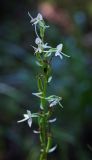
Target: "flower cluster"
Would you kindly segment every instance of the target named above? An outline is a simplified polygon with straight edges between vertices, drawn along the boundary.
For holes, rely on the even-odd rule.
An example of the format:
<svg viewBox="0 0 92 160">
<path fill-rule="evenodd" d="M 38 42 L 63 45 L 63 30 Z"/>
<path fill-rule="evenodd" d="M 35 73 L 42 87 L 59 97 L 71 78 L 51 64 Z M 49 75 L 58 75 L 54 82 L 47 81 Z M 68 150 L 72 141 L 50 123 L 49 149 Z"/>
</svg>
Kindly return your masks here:
<svg viewBox="0 0 92 160">
<path fill-rule="evenodd" d="M 36 40 L 35 41 L 36 45 L 37 43 L 37 48 L 35 47 L 33 47 L 35 51 L 35 53 L 46 53 L 44 55 L 45 57 L 49 57 L 50 56 L 54 53 L 55 56 L 59 56 L 62 61 L 63 56 L 69 57 L 71 57 L 67 55 L 62 52 L 63 44 L 61 43 L 56 46 L 56 48 L 54 48 L 50 46 L 48 46 L 48 43 L 45 43 L 45 45 L 38 34 L 37 29 L 37 25 L 43 29 L 47 28 L 49 26 L 46 26 L 42 16 L 39 12 L 36 18 L 33 18 L 29 12 L 28 13 L 28 14 L 31 19 L 30 23 L 31 21 L 32 25 L 36 26 L 35 27 L 35 32 L 37 36 Z M 44 49 L 49 49 L 47 50 Z"/>
</svg>

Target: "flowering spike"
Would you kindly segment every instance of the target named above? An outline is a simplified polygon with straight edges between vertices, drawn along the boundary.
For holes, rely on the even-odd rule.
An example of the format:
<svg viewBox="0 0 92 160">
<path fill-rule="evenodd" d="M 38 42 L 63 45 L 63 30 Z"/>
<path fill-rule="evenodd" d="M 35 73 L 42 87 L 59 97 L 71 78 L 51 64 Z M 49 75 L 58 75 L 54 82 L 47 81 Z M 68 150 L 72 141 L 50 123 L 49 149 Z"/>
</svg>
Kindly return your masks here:
<svg viewBox="0 0 92 160">
<path fill-rule="evenodd" d="M 38 124 L 39 130 L 33 130 L 34 133 L 39 134 L 39 136 L 41 144 L 41 149 L 40 160 L 46 160 L 47 157 L 47 153 L 52 153 L 57 147 L 57 145 L 53 146 L 55 147 L 50 148 L 52 143 L 52 136 L 50 127 L 51 123 L 54 123 L 57 119 L 55 118 L 51 119 L 51 118 L 53 111 L 51 108 L 57 105 L 63 107 L 61 103 L 62 97 L 57 96 L 55 95 L 47 96 L 47 87 L 48 83 L 50 83 L 52 79 L 51 68 L 51 62 L 53 59 L 53 57 L 57 57 L 58 56 L 62 61 L 63 57 L 64 56 L 69 57 L 71 57 L 62 52 L 63 46 L 62 42 L 55 47 L 54 48 L 48 45 L 48 43 L 44 42 L 44 37 L 46 28 L 48 28 L 48 27 L 45 23 L 41 14 L 39 12 L 35 18 L 34 19 L 28 11 L 28 14 L 30 18 L 30 22 L 34 27 L 35 32 L 36 36 L 35 43 L 36 47 L 34 46 L 32 46 L 34 50 L 36 58 L 36 62 L 39 67 L 40 67 L 41 71 L 41 72 L 37 77 L 37 81 L 38 89 L 37 93 L 31 93 L 34 95 L 39 98 L 40 98 L 40 106 L 39 104 L 40 112 L 38 113 L 31 113 L 31 111 L 27 110 L 27 114 L 23 114 L 23 119 L 18 121 L 18 123 L 20 123 L 26 121 L 27 121 L 29 127 L 31 127 L 33 118 L 38 118 Z M 46 102 L 50 103 L 48 107 Z M 46 158 L 44 158 L 45 156 Z"/>
</svg>

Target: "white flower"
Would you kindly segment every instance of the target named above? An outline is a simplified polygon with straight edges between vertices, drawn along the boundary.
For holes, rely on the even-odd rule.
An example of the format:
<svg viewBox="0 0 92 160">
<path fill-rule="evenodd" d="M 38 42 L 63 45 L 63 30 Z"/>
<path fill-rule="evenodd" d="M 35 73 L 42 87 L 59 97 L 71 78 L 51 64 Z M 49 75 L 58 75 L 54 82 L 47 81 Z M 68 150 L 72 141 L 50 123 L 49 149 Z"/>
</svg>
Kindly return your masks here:
<svg viewBox="0 0 92 160">
<path fill-rule="evenodd" d="M 42 40 L 38 37 L 37 37 L 35 41 L 36 45 L 38 45 L 38 48 L 34 47 L 33 47 L 35 51 L 35 53 L 39 52 L 40 53 L 44 52 L 44 49 L 51 48 L 50 45 L 49 47 L 47 43 L 44 44 Z"/>
<path fill-rule="evenodd" d="M 50 26 L 46 26 L 42 16 L 39 12 L 37 16 L 38 17 L 33 18 L 29 12 L 28 13 L 28 14 L 31 19 L 30 23 L 31 21 L 32 25 L 36 26 L 35 27 L 35 32 L 38 37 L 37 29 L 37 25 L 38 25 L 43 28 L 44 28 L 44 29 L 49 27 Z"/>
<path fill-rule="evenodd" d="M 31 93 L 34 95 L 38 97 L 39 98 L 45 99 L 49 102 L 50 106 L 51 107 L 56 106 L 58 104 L 63 108 L 62 104 L 60 102 L 62 99 L 63 98 L 55 95 L 52 95 L 48 97 L 44 98 L 42 94 L 44 93 L 40 92 L 37 92 L 39 93 Z M 40 107 L 42 109 L 43 109 L 41 105 Z"/>
<path fill-rule="evenodd" d="M 53 55 L 54 52 L 55 54 L 55 56 L 59 56 L 62 61 L 63 56 L 62 55 L 66 56 L 67 57 L 71 57 L 67 55 L 62 52 L 63 44 L 60 44 L 56 46 L 56 48 L 49 47 L 51 48 L 47 51 L 43 51 L 45 52 L 45 57 L 51 57 L 49 56 Z"/>
<path fill-rule="evenodd" d="M 57 45 L 56 49 L 55 56 L 59 56 L 62 61 L 63 56 L 62 55 L 66 56 L 67 57 L 71 57 L 67 55 L 62 52 L 63 44 L 58 44 L 60 45 Z"/>
<path fill-rule="evenodd" d="M 46 98 L 49 103 L 50 103 L 50 107 L 56 106 L 58 104 L 63 108 L 62 104 L 59 102 L 63 99 L 62 98 L 55 95 L 52 95 Z"/>
<path fill-rule="evenodd" d="M 43 20 L 43 18 L 41 14 L 39 12 L 36 18 L 33 18 L 29 12 L 28 13 L 28 14 L 31 19 L 31 21 L 30 22 L 34 24 L 32 25 L 35 25 L 41 21 Z"/>
<path fill-rule="evenodd" d="M 36 27 L 38 23 L 40 26 L 44 26 L 42 22 L 43 20 L 43 18 L 41 14 L 39 12 L 36 18 L 33 18 L 29 12 L 28 13 L 28 14 L 31 19 L 30 23 L 31 21 L 32 25 L 36 26 L 35 27 L 35 32 L 38 37 L 38 35 Z"/>
<path fill-rule="evenodd" d="M 26 121 L 28 122 L 29 127 L 31 127 L 32 123 L 32 119 L 33 117 L 37 117 L 39 116 L 35 113 L 32 114 L 31 111 L 27 110 L 27 114 L 23 114 L 24 117 L 25 118 L 16 122 L 20 123 Z"/>
</svg>

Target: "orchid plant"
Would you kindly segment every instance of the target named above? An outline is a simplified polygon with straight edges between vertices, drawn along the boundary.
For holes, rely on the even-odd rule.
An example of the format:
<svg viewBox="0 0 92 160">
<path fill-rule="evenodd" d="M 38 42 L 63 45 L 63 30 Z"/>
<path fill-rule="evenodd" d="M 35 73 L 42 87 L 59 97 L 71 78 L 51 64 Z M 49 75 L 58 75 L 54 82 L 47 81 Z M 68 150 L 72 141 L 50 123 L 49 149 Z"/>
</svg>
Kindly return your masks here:
<svg viewBox="0 0 92 160">
<path fill-rule="evenodd" d="M 61 103 L 62 97 L 61 97 L 54 95 L 47 96 L 47 87 L 49 83 L 50 83 L 52 79 L 51 68 L 51 63 L 53 59 L 54 55 L 55 57 L 58 56 L 62 61 L 63 57 L 63 56 L 70 57 L 62 52 L 63 46 L 61 43 L 56 46 L 56 48 L 54 48 L 48 45 L 48 43 L 45 43 L 44 40 L 45 31 L 49 26 L 46 25 L 41 14 L 39 13 L 36 18 L 33 18 L 29 12 L 28 13 L 29 17 L 31 18 L 30 22 L 34 27 L 36 35 L 35 44 L 35 46 L 32 46 L 34 50 L 34 54 L 36 58 L 36 63 L 40 68 L 41 73 L 37 76 L 38 92 L 36 93 L 32 93 L 33 95 L 38 97 L 40 100 L 40 104 L 39 106 L 40 112 L 36 113 L 31 113 L 31 111 L 27 110 L 27 113 L 23 115 L 24 117 L 23 119 L 18 121 L 18 123 L 20 123 L 26 121 L 27 121 L 29 127 L 31 127 L 33 118 L 37 118 L 38 120 L 38 130 L 34 130 L 33 132 L 37 134 L 39 134 L 40 143 L 41 145 L 40 156 L 39 160 L 47 160 L 47 154 L 53 152 L 57 147 L 57 145 L 53 146 L 52 145 L 52 135 L 50 127 L 52 123 L 56 121 L 56 118 L 51 119 L 53 112 L 55 106 L 58 105 L 61 107 L 63 107 Z"/>
</svg>

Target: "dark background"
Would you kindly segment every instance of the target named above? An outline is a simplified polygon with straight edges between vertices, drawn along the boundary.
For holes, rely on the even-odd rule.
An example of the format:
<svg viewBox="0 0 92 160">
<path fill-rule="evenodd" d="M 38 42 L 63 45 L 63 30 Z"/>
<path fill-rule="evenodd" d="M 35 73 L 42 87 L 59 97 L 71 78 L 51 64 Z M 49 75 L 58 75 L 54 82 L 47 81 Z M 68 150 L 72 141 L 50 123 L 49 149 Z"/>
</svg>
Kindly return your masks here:
<svg viewBox="0 0 92 160">
<path fill-rule="evenodd" d="M 47 31 L 46 36 L 46 40 L 51 46 L 55 47 L 60 43 L 64 43 L 63 52 L 71 56 L 71 58 L 65 58 L 61 61 L 56 57 L 53 61 L 53 79 L 48 89 L 48 93 L 58 95 L 63 97 L 62 103 L 64 107 L 62 111 L 57 105 L 55 112 L 55 116 L 59 118 L 56 123 L 52 127 L 54 142 L 58 144 L 58 147 L 54 153 L 48 155 L 48 160 L 92 160 L 92 89 L 92 27 L 92 0 L 83 1 L 85 0 L 56 0 L 45 1 L 23 0 L 0 0 L 0 160 L 37 160 L 39 156 L 40 146 L 39 141 L 39 137 L 33 134 L 33 129 L 37 128 L 37 124 L 34 120 L 31 130 L 26 123 L 17 124 L 17 120 L 22 119 L 22 114 L 27 112 L 25 111 L 29 109 L 33 112 L 37 112 L 39 109 L 39 100 L 33 96 L 32 97 L 32 92 L 36 92 L 37 87 L 36 82 L 36 76 L 38 72 L 38 68 L 35 63 L 35 59 L 33 50 L 31 45 L 34 45 L 35 36 L 34 29 L 30 23 L 30 19 L 28 16 L 27 12 L 30 11 L 31 15 L 36 16 L 38 12 L 41 12 L 50 28 Z"/>
</svg>

